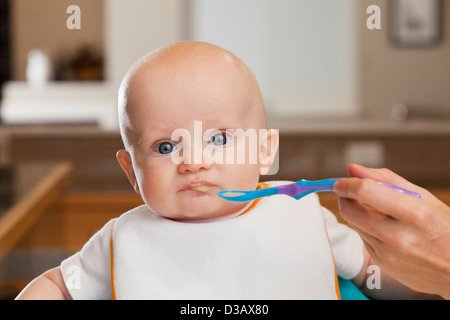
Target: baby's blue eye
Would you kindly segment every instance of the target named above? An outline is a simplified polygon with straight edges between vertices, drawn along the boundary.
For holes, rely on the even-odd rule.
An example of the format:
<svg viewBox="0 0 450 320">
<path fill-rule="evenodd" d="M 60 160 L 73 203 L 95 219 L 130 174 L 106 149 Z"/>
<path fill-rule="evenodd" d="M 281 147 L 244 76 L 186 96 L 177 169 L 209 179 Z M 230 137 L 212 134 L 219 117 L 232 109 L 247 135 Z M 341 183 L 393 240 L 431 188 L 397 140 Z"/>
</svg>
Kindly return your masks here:
<svg viewBox="0 0 450 320">
<path fill-rule="evenodd" d="M 211 138 L 211 142 L 215 145 L 219 146 L 224 145 L 227 143 L 228 139 L 227 135 L 223 133 L 217 133 Z"/>
<path fill-rule="evenodd" d="M 174 145 L 171 143 L 167 142 L 163 142 L 157 146 L 156 151 L 162 154 L 167 154 L 171 153 L 174 149 Z"/>
</svg>

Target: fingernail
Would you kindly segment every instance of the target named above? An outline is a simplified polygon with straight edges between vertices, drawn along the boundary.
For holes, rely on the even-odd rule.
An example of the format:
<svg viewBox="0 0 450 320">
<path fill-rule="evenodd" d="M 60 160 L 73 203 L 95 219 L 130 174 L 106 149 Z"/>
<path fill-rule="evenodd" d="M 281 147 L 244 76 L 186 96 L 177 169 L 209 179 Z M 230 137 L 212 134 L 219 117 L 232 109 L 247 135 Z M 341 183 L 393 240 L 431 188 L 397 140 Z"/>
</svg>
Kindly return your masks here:
<svg viewBox="0 0 450 320">
<path fill-rule="evenodd" d="M 340 184 L 341 184 L 340 181 L 337 181 L 333 186 L 334 191 L 338 196 L 342 195 L 341 187 Z"/>
</svg>

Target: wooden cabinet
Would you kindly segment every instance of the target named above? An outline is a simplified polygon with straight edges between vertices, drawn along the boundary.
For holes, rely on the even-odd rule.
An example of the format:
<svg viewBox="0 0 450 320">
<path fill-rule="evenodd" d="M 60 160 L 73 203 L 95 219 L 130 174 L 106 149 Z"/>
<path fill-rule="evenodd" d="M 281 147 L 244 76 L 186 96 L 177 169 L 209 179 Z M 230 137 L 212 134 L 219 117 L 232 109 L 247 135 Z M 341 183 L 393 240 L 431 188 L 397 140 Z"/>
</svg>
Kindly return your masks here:
<svg viewBox="0 0 450 320">
<path fill-rule="evenodd" d="M 84 191 L 131 191 L 127 178 L 123 173 L 115 157 L 117 151 L 124 148 L 118 131 L 106 131 L 94 126 L 24 126 L 22 127 L 6 127 L 0 131 L 0 135 L 9 137 L 2 140 L 9 146 L 4 152 L 8 152 L 7 161 L 12 166 L 22 163 L 40 161 L 69 161 L 73 167 L 73 178 L 67 190 Z"/>
</svg>

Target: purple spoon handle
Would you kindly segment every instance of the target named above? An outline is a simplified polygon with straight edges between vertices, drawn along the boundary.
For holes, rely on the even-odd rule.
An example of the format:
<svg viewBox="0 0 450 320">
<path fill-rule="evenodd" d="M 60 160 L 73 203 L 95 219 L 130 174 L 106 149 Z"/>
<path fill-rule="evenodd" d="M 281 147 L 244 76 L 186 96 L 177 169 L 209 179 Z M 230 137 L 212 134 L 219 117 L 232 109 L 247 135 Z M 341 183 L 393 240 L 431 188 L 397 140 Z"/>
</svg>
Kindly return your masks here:
<svg viewBox="0 0 450 320">
<path fill-rule="evenodd" d="M 378 181 L 378 183 L 384 186 L 388 187 L 397 191 L 401 193 L 403 193 L 414 196 L 418 198 L 421 198 L 421 196 L 420 194 L 403 188 L 390 184 Z"/>
<path fill-rule="evenodd" d="M 382 185 L 390 188 L 398 192 L 414 196 L 414 197 L 421 198 L 421 196 L 419 193 L 399 187 L 398 186 L 386 183 L 385 182 L 377 181 L 378 183 Z M 337 181 L 346 178 L 333 178 L 328 180 L 333 180 Z"/>
<path fill-rule="evenodd" d="M 331 178 L 327 179 L 313 181 L 305 180 L 299 180 L 297 183 L 276 187 L 279 189 L 279 193 L 288 195 L 297 199 L 301 198 L 301 197 L 313 192 L 333 191 L 333 186 L 335 182 L 345 178 Z M 418 198 L 422 198 L 420 194 L 397 186 L 383 182 L 377 181 L 381 185 L 388 187 L 398 192 L 410 195 Z"/>
</svg>

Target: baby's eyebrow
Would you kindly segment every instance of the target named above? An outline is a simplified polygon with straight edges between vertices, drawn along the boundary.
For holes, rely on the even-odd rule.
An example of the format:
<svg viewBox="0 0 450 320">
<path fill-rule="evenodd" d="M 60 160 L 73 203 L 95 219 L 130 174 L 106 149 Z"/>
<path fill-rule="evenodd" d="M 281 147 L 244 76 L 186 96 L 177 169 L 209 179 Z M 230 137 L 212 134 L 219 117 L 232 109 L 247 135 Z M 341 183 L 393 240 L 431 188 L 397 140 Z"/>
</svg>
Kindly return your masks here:
<svg viewBox="0 0 450 320">
<path fill-rule="evenodd" d="M 143 136 L 145 136 L 151 138 L 165 136 L 167 136 L 168 134 L 169 138 L 171 134 L 174 130 L 174 128 L 170 127 L 172 128 L 166 127 L 168 128 L 150 128 L 150 130 L 147 130 Z"/>
<path fill-rule="evenodd" d="M 154 141 L 160 140 L 163 139 L 170 139 L 170 134 L 171 133 L 167 134 L 166 131 L 159 130 L 151 130 L 151 131 L 144 134 L 139 135 L 139 137 L 136 144 L 140 145 L 143 143 L 151 145 Z"/>
</svg>

